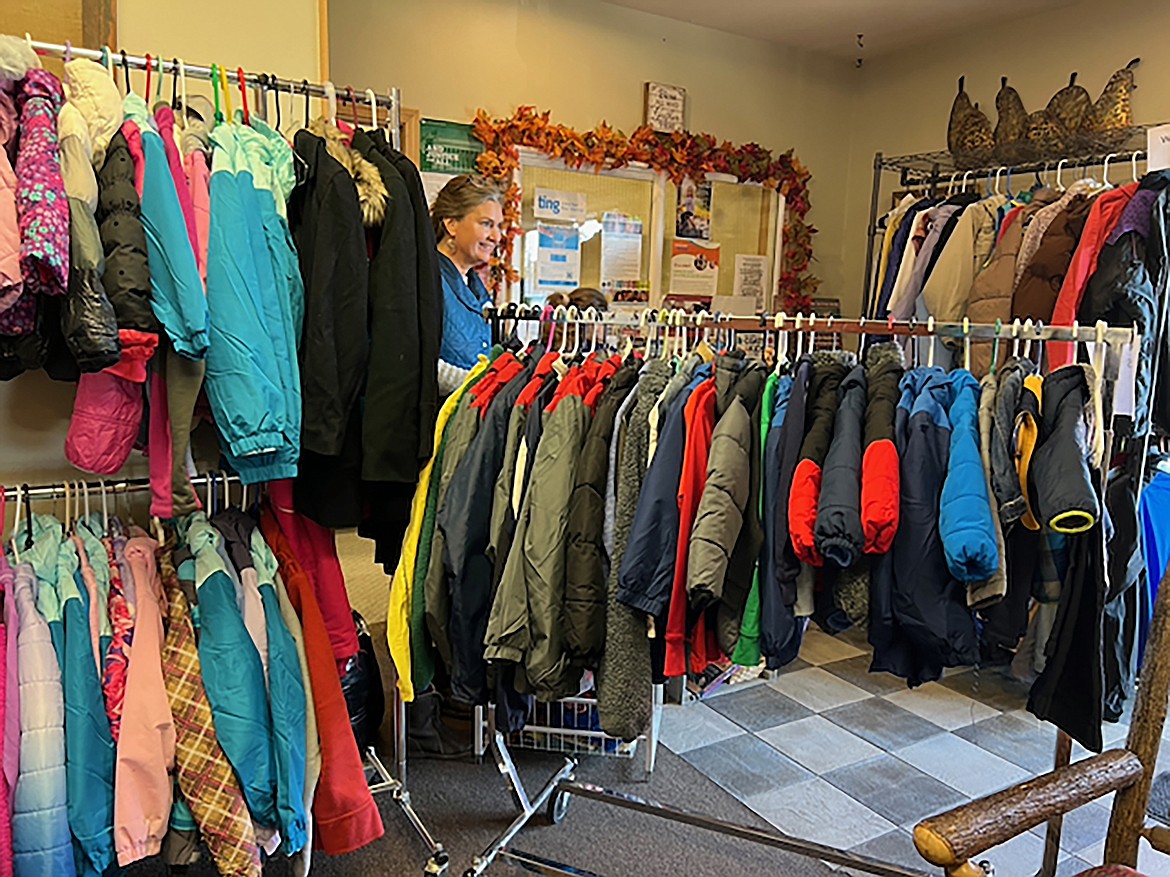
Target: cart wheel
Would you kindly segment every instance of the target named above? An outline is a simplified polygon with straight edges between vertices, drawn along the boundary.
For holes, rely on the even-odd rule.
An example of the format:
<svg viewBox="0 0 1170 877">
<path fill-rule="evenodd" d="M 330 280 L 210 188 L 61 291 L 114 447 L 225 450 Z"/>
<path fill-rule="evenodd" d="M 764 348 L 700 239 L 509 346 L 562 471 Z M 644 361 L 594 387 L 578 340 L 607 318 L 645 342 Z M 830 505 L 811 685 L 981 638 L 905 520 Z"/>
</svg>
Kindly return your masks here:
<svg viewBox="0 0 1170 877">
<path fill-rule="evenodd" d="M 560 825 L 564 820 L 567 814 L 571 798 L 570 792 L 557 792 L 550 799 L 547 806 L 547 815 L 551 824 L 556 825 Z"/>
<path fill-rule="evenodd" d="M 449 854 L 445 851 L 436 851 L 428 860 L 423 870 L 424 877 L 440 877 L 447 873 L 449 864 Z"/>
</svg>

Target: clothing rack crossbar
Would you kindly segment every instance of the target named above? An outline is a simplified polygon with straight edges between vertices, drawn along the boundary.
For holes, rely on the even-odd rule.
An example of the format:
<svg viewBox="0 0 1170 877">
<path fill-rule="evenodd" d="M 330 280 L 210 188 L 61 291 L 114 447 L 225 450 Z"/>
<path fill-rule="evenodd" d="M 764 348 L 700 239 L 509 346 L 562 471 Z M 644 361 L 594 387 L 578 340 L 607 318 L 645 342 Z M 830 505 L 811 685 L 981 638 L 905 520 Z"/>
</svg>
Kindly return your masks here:
<svg viewBox="0 0 1170 877">
<path fill-rule="evenodd" d="M 266 91 L 282 92 L 326 100 L 330 96 L 325 84 L 279 77 L 269 73 L 255 73 L 244 71 L 244 85 L 253 87 L 257 96 L 255 112 L 263 118 L 266 116 Z M 99 50 L 31 40 L 29 45 L 39 55 L 63 58 L 70 54 L 74 57 L 85 58 L 101 63 L 108 59 L 115 68 L 123 65 L 144 72 L 148 66 L 147 57 L 111 50 Z M 380 94 L 378 89 L 373 89 L 377 106 L 388 110 L 390 114 L 390 128 L 397 148 L 400 142 L 401 112 L 401 92 L 396 86 Z M 194 78 L 211 81 L 212 77 L 211 65 L 190 64 L 181 60 L 181 74 Z M 152 56 L 148 65 L 156 74 L 180 73 L 180 66 L 175 60 Z M 223 71 L 228 81 L 241 85 L 238 70 L 225 67 Z M 364 89 L 354 89 L 356 101 L 369 106 L 369 101 Z M 334 87 L 334 97 L 338 98 L 346 89 Z"/>
<path fill-rule="evenodd" d="M 150 478 L 144 478 L 104 480 L 94 481 L 76 480 L 58 481 L 53 483 L 6 485 L 1 488 L 8 499 L 15 499 L 18 493 L 22 496 L 28 495 L 31 500 L 40 500 L 65 498 L 68 490 L 75 496 L 88 492 L 99 499 L 103 492 L 110 496 L 125 494 L 147 492 L 151 487 Z M 206 487 L 210 481 L 212 487 L 223 484 L 241 485 L 238 475 L 223 473 L 206 473 L 188 478 L 193 487 Z"/>
</svg>

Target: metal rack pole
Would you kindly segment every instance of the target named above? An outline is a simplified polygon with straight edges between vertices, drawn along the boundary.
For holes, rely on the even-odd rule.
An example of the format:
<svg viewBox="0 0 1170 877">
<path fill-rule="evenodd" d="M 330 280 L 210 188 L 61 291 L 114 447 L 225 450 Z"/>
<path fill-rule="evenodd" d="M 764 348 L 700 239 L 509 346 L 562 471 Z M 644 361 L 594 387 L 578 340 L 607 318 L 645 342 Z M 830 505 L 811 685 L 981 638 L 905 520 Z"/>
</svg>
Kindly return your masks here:
<svg viewBox="0 0 1170 877">
<path fill-rule="evenodd" d="M 861 313 L 868 316 L 873 292 L 874 261 L 875 240 L 878 234 L 876 220 L 881 188 L 882 162 L 882 154 L 879 150 L 874 157 L 869 221 L 866 230 L 867 234 L 864 284 Z"/>
</svg>

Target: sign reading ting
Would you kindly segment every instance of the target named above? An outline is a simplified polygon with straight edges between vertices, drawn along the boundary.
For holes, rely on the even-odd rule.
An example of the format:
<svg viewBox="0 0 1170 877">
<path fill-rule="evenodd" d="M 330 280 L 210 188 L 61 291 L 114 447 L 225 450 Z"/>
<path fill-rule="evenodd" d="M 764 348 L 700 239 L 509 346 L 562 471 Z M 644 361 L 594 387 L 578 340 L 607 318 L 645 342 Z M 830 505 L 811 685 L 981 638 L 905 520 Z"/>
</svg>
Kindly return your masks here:
<svg viewBox="0 0 1170 877">
<path fill-rule="evenodd" d="M 582 192 L 568 192 L 552 190 L 538 187 L 535 191 L 533 203 L 534 215 L 536 219 L 558 220 L 568 222 L 584 222 L 586 218 L 586 194 Z"/>
</svg>

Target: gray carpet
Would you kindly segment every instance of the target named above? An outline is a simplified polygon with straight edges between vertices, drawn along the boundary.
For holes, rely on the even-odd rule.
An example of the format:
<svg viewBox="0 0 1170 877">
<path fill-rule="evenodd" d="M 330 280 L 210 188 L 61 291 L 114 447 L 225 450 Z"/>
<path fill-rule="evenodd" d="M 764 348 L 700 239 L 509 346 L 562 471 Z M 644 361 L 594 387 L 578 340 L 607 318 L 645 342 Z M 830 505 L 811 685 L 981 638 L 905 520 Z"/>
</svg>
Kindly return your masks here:
<svg viewBox="0 0 1170 877">
<path fill-rule="evenodd" d="M 756 877 L 762 874 L 782 874 L 788 877 L 826 877 L 836 873 L 825 864 L 590 801 L 574 801 L 562 826 L 552 826 L 539 814 L 514 843 L 518 849 L 611 877 Z M 434 835 L 451 853 L 450 877 L 460 877 L 475 856 L 511 821 L 515 814 L 505 782 L 493 764 L 444 763 L 418 760 L 411 764 L 409 777 L 414 804 Z M 766 828 L 765 822 L 677 756 L 660 747 L 658 764 L 650 782 L 635 781 L 641 772 L 640 763 L 608 758 L 586 758 L 578 769 L 578 779 L 644 796 L 720 818 Z M 317 853 L 311 874 L 321 876 L 420 875 L 426 852 L 393 801 L 384 795 L 380 800 L 386 836 L 362 850 L 335 859 Z M 518 766 L 532 795 L 561 762 L 559 758 L 541 753 L 517 753 Z M 158 877 L 167 871 L 154 861 L 127 870 L 131 877 Z M 514 876 L 525 872 L 501 860 L 487 873 Z M 216 872 L 208 862 L 190 868 L 190 877 L 210 877 Z M 283 877 L 292 873 L 284 862 L 273 862 L 264 873 Z"/>
</svg>

